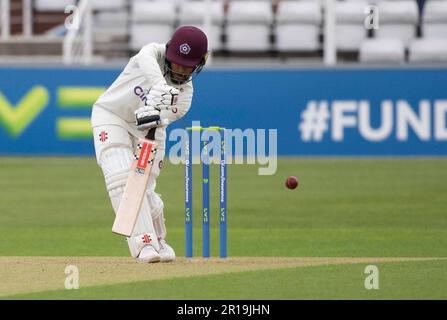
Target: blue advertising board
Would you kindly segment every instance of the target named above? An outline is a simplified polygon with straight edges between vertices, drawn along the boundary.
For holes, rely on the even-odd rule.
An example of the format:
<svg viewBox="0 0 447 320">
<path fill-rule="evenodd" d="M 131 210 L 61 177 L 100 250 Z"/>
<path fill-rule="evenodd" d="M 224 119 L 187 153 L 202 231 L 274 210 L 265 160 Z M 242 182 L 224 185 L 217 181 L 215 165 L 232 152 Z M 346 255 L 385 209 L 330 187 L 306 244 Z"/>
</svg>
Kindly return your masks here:
<svg viewBox="0 0 447 320">
<path fill-rule="evenodd" d="M 320 68 L 322 69 L 232 70 L 207 70 L 194 80 L 195 89 L 192 107 L 186 116 L 169 127 L 170 129 L 190 126 L 193 121 L 199 121 L 203 126 L 216 125 L 228 128 L 251 129 L 277 129 L 277 150 L 279 155 L 386 155 L 447 155 L 447 69 L 399 68 L 368 69 L 362 68 Z M 118 76 L 120 69 L 90 68 L 0 68 L 0 155 L 94 155 L 90 120 L 91 107 L 97 98 Z"/>
</svg>

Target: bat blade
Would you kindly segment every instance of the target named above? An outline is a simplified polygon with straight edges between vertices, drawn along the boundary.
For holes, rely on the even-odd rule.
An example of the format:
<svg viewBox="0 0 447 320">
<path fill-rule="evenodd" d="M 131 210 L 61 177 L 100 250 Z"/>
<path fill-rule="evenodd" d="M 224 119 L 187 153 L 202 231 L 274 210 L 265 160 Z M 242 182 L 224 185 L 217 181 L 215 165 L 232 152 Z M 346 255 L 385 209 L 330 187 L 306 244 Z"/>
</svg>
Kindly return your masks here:
<svg viewBox="0 0 447 320">
<path fill-rule="evenodd" d="M 157 145 L 155 141 L 144 139 L 140 139 L 139 144 L 139 149 L 137 153 L 137 159 L 132 164 L 123 195 L 112 229 L 114 233 L 130 237 L 132 233 L 137 220 L 143 198 L 145 194 L 150 174 L 153 164 L 157 148 Z"/>
</svg>

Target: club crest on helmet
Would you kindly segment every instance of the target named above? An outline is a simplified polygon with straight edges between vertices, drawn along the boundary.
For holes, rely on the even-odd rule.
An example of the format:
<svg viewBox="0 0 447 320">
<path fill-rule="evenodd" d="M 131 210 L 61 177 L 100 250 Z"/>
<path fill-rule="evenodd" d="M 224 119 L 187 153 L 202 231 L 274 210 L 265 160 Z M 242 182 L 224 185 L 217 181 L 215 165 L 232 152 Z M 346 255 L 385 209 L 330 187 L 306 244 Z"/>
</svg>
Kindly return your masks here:
<svg viewBox="0 0 447 320">
<path fill-rule="evenodd" d="M 181 53 L 186 55 L 189 54 L 189 53 L 191 50 L 190 46 L 186 43 L 185 43 L 181 45 L 180 46 L 180 51 Z"/>
</svg>

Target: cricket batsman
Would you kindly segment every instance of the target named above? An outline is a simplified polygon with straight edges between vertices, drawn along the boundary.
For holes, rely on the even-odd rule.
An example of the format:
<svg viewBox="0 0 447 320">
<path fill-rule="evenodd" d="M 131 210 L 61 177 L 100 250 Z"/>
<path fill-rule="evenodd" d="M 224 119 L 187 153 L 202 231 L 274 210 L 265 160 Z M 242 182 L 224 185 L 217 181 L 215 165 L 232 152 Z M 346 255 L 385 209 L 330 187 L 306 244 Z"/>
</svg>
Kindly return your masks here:
<svg viewBox="0 0 447 320">
<path fill-rule="evenodd" d="M 165 44 L 151 43 L 143 47 L 130 61 L 115 81 L 98 99 L 93 106 L 91 119 L 94 136 L 94 143 L 97 161 L 102 170 L 113 209 L 117 213 L 124 190 L 138 140 L 146 135 L 149 129 L 156 128 L 155 137 L 158 147 L 152 167 L 147 188 L 132 235 L 126 238 L 131 256 L 141 263 L 168 262 L 175 260 L 175 251 L 166 241 L 166 230 L 162 198 L 155 192 L 156 180 L 162 168 L 166 145 L 166 127 L 186 114 L 191 106 L 193 91 L 192 79 L 201 71 L 207 61 L 208 43 L 206 35 L 198 28 L 190 26 L 182 26 L 175 31 L 170 41 Z M 147 123 L 141 123 L 143 119 L 152 119 Z"/>
</svg>

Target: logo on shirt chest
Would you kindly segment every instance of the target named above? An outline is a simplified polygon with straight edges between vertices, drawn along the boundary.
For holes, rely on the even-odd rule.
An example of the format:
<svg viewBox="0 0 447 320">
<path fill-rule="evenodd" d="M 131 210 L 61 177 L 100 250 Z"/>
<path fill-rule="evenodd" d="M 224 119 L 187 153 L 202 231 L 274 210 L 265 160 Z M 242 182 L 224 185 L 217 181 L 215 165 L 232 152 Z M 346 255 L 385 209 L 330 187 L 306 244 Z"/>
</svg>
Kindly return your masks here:
<svg viewBox="0 0 447 320">
<path fill-rule="evenodd" d="M 136 86 L 134 89 L 134 94 L 138 96 L 139 98 L 144 104 L 145 106 L 149 105 L 147 103 L 147 95 L 149 92 L 149 90 L 145 90 L 141 87 L 140 86 Z"/>
</svg>

